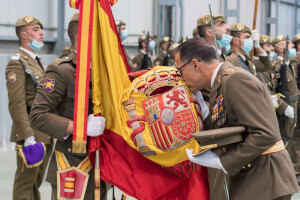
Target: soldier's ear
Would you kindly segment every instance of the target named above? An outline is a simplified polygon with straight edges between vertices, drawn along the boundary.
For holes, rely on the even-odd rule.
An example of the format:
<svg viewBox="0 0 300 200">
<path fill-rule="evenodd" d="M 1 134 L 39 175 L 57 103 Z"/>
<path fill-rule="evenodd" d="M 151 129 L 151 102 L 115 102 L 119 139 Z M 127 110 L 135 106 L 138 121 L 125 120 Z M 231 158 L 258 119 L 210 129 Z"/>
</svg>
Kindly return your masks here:
<svg viewBox="0 0 300 200">
<path fill-rule="evenodd" d="M 213 37 L 213 33 L 211 28 L 208 28 L 205 30 L 206 36 L 211 37 Z"/>
</svg>

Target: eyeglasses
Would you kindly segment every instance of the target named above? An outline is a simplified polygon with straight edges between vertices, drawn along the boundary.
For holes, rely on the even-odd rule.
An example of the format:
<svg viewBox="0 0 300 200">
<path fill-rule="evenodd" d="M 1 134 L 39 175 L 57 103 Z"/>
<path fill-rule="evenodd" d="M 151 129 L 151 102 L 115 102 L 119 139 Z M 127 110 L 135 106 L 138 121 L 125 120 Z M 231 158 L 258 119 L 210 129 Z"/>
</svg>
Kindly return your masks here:
<svg viewBox="0 0 300 200">
<path fill-rule="evenodd" d="M 177 69 L 176 72 L 178 76 L 182 77 L 182 72 L 181 74 L 182 69 L 190 63 L 193 59 L 190 59 L 190 60 Z M 197 59 L 198 62 L 201 62 L 201 59 Z"/>
</svg>

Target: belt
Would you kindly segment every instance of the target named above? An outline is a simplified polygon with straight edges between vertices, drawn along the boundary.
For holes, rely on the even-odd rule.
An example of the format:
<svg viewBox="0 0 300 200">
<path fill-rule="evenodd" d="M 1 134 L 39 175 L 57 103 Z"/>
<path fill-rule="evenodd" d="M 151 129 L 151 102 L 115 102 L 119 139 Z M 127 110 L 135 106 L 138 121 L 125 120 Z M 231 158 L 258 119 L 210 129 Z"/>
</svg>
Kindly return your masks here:
<svg viewBox="0 0 300 200">
<path fill-rule="evenodd" d="M 264 155 L 278 152 L 284 149 L 285 149 L 285 148 L 284 144 L 282 140 L 280 140 L 276 142 L 272 147 L 268 149 L 264 152 L 260 155 Z"/>
</svg>

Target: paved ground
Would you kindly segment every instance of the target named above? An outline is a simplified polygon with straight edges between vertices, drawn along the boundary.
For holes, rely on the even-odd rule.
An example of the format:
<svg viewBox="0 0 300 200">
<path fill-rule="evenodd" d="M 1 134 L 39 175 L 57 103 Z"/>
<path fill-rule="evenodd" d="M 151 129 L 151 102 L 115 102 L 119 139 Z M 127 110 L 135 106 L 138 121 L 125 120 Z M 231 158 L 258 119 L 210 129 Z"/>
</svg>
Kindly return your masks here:
<svg viewBox="0 0 300 200">
<path fill-rule="evenodd" d="M 16 155 L 14 151 L 9 151 L 5 152 L 0 152 L 0 161 L 1 159 L 0 166 L 0 189 L 1 199 L 3 199 L 7 200 L 12 199 L 12 188 L 14 175 L 15 171 L 16 161 Z M 50 200 L 51 194 L 51 187 L 49 183 L 45 182 L 44 182 L 41 187 L 40 189 L 42 197 L 43 200 Z M 121 199 L 122 191 L 121 191 L 117 189 L 116 192 L 116 200 Z M 292 200 L 300 200 L 300 192 L 293 196 Z M 112 200 L 112 190 L 110 190 L 108 196 L 108 200 Z M 126 198 L 129 200 L 134 200 L 134 198 L 130 197 Z"/>
</svg>

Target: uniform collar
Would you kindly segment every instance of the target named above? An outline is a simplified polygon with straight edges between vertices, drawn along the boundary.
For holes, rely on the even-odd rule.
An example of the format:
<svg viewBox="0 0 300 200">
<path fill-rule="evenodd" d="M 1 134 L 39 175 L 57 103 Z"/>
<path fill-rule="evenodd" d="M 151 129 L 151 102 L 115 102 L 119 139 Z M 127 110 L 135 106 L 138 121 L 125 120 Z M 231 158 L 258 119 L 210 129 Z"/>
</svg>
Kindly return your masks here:
<svg viewBox="0 0 300 200">
<path fill-rule="evenodd" d="M 222 53 L 222 52 L 218 47 L 217 52 L 218 50 L 218 55 L 220 55 L 221 57 Z M 212 46 L 215 50 L 215 46 L 213 45 Z"/>
<path fill-rule="evenodd" d="M 282 61 L 283 61 L 283 57 L 279 56 L 277 56 L 278 59 Z M 288 61 L 285 62 L 288 66 L 290 62 Z"/>
<path fill-rule="evenodd" d="M 36 52 L 34 55 L 34 53 L 22 47 L 20 47 L 20 50 L 24 51 L 26 53 L 35 60 L 38 55 L 37 54 Z"/>
<path fill-rule="evenodd" d="M 213 86 L 213 84 L 216 77 L 222 64 L 224 63 L 222 61 L 217 67 L 214 72 L 211 79 L 211 89 Z"/>
<path fill-rule="evenodd" d="M 236 52 L 245 62 L 246 58 L 245 55 L 240 54 L 242 53 Z"/>
<path fill-rule="evenodd" d="M 143 52 L 141 53 L 146 54 L 146 52 L 145 51 L 141 49 L 140 52 Z"/>
</svg>

